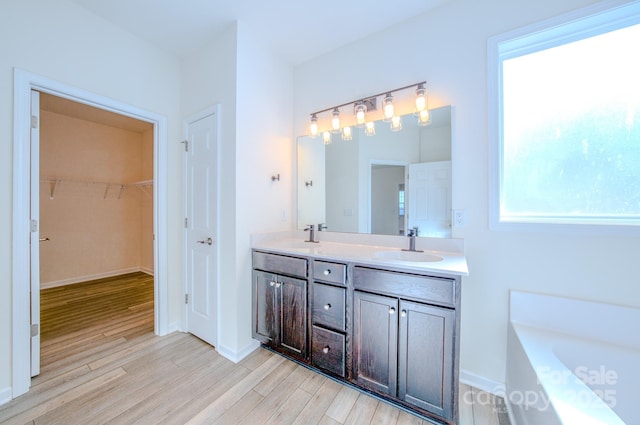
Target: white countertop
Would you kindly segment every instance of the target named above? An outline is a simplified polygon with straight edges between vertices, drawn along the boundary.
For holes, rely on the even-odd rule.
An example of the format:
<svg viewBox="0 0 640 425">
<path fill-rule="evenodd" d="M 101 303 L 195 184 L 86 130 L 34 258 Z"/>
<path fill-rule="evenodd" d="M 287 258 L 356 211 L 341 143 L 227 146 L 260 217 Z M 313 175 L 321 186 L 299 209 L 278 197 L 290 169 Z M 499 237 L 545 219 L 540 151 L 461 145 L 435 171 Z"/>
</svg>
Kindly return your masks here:
<svg viewBox="0 0 640 425">
<path fill-rule="evenodd" d="M 468 269 L 462 243 L 448 243 L 452 240 L 439 241 L 426 238 L 416 238 L 416 248 L 424 251 L 417 253 L 402 251 L 404 244 L 408 245 L 408 237 L 389 237 L 377 238 L 370 236 L 365 236 L 364 240 L 368 242 L 388 242 L 383 244 L 361 243 L 363 238 L 354 237 L 345 242 L 345 236 L 339 236 L 340 241 L 333 240 L 329 232 L 323 232 L 316 238 L 321 240 L 317 243 L 305 242 L 305 235 L 308 239 L 308 234 L 297 232 L 291 234 L 283 233 L 252 235 L 252 248 L 266 250 L 286 254 L 308 256 L 320 259 L 347 262 L 356 262 L 360 264 L 390 267 L 396 267 L 423 272 L 432 272 L 463 276 L 468 276 Z"/>
</svg>

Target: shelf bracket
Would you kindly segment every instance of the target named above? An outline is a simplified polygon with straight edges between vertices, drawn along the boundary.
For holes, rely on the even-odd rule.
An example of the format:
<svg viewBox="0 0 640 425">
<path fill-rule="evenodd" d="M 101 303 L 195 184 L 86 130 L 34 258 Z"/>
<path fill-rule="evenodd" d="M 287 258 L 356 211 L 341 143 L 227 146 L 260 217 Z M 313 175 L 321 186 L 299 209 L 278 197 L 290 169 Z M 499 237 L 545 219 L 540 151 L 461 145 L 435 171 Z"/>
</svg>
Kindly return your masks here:
<svg viewBox="0 0 640 425">
<path fill-rule="evenodd" d="M 55 179 L 51 181 L 49 181 L 50 189 L 50 199 L 53 200 L 58 183 L 59 185 L 59 180 Z"/>
</svg>

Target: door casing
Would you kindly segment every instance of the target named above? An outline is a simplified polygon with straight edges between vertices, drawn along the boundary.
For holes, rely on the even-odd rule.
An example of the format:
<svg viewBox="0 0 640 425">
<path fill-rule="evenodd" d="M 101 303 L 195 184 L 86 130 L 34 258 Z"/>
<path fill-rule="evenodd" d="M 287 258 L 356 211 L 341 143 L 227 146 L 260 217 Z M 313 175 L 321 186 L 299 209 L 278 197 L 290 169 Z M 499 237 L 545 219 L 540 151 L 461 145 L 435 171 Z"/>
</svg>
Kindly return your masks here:
<svg viewBox="0 0 640 425">
<path fill-rule="evenodd" d="M 31 119 L 31 90 L 47 93 L 154 124 L 154 278 L 155 284 L 154 315 L 154 332 L 158 335 L 168 334 L 168 253 L 167 216 L 168 212 L 167 189 L 167 117 L 143 110 L 130 105 L 49 79 L 14 67 L 13 174 L 12 223 L 12 252 L 13 256 L 12 285 L 12 399 L 27 392 L 31 383 L 31 353 L 30 250 L 30 227 L 31 171 L 30 167 L 31 151 L 30 143 Z"/>
</svg>

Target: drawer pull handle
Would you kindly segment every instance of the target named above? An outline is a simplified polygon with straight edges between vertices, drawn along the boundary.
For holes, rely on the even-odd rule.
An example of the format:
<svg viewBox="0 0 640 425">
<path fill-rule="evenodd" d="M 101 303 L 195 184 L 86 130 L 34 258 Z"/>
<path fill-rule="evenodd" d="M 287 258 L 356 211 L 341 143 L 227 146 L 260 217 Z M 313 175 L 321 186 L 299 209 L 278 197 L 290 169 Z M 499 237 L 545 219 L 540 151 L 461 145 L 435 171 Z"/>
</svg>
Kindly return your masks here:
<svg viewBox="0 0 640 425">
<path fill-rule="evenodd" d="M 330 347 L 329 346 L 325 346 L 322 350 L 322 351 L 324 354 L 328 354 L 330 350 Z"/>
<path fill-rule="evenodd" d="M 329 269 L 325 269 L 327 270 L 323 270 L 325 271 L 323 272 L 325 276 L 327 276 L 331 274 L 331 270 Z"/>
<path fill-rule="evenodd" d="M 332 307 L 331 304 L 328 303 L 324 305 L 324 309 L 327 310 L 328 310 Z"/>
<path fill-rule="evenodd" d="M 404 308 L 401 312 L 401 317 L 406 317 L 407 313 L 407 310 L 404 310 Z"/>
<path fill-rule="evenodd" d="M 396 310 L 395 308 L 391 307 L 389 310 L 389 314 L 392 315 L 394 315 Z"/>
</svg>

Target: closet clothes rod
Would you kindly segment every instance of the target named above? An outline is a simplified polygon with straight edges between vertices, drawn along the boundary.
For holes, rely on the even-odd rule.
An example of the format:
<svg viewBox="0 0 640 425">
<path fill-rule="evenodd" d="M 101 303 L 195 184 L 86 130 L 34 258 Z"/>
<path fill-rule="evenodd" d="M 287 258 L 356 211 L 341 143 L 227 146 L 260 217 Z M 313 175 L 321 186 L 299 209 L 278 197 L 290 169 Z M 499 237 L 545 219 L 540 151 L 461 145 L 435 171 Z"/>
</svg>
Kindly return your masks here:
<svg viewBox="0 0 640 425">
<path fill-rule="evenodd" d="M 123 193 L 127 188 L 132 187 L 138 188 L 147 195 L 150 196 L 144 188 L 153 187 L 153 180 L 146 180 L 127 183 L 102 181 L 84 180 L 50 177 L 44 177 L 39 180 L 43 183 L 49 183 L 49 194 L 50 199 L 54 199 L 55 193 L 61 183 L 66 183 L 79 184 L 87 186 L 93 185 L 98 186 L 105 186 L 103 197 L 103 199 L 106 199 L 111 188 L 115 187 L 119 187 L 117 199 L 120 199 Z"/>
</svg>

